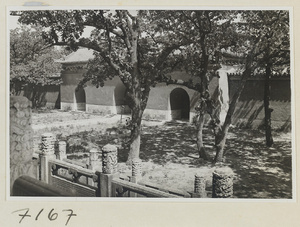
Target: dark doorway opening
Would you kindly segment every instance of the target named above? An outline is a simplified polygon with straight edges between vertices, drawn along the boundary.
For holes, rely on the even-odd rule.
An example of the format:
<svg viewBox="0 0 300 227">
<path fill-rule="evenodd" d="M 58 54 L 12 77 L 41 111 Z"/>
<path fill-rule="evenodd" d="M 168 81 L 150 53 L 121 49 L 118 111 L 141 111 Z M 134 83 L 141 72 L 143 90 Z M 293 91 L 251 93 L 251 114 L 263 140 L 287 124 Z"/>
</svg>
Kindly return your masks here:
<svg viewBox="0 0 300 227">
<path fill-rule="evenodd" d="M 170 98 L 171 112 L 172 120 L 189 120 L 190 106 L 190 101 L 189 96 L 185 90 L 181 88 L 175 88 L 170 94 Z"/>
<path fill-rule="evenodd" d="M 79 88 L 75 90 L 75 99 L 77 108 L 75 109 L 78 111 L 86 111 L 86 97 L 85 92 L 83 88 Z"/>
</svg>

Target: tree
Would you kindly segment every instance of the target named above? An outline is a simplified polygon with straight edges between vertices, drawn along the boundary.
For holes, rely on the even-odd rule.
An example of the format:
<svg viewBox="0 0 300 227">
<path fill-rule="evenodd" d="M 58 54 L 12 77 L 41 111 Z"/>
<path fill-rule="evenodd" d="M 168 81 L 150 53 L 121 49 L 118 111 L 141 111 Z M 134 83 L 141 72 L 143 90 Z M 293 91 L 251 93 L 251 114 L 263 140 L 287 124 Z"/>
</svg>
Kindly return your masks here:
<svg viewBox="0 0 300 227">
<path fill-rule="evenodd" d="M 265 125 L 266 146 L 271 147 L 273 143 L 271 123 L 271 114 L 273 110 L 270 106 L 270 82 L 271 74 L 285 71 L 289 73 L 290 56 L 289 35 L 289 16 L 288 11 L 275 11 L 252 11 L 242 14 L 243 18 L 252 34 L 257 34 L 260 38 L 257 44 L 262 53 L 257 56 L 258 67 L 257 71 L 263 71 L 265 76 L 264 97 Z"/>
<path fill-rule="evenodd" d="M 181 48 L 181 52 L 177 53 L 176 57 L 170 63 L 170 65 L 186 71 L 195 78 L 194 80 L 186 81 L 180 84 L 196 91 L 199 92 L 200 96 L 196 109 L 197 114 L 195 120 L 197 131 L 197 145 L 200 158 L 206 159 L 208 158 L 203 141 L 203 131 L 205 120 L 205 115 L 209 115 L 215 130 L 216 126 L 222 123 L 218 117 L 220 107 L 219 98 L 218 96 L 212 97 L 209 91 L 209 86 L 211 79 L 217 75 L 216 71 L 221 67 L 218 61 L 222 49 L 232 47 L 236 48 L 237 41 L 235 41 L 238 37 L 231 22 L 237 17 L 237 12 L 223 11 L 207 11 L 176 11 L 174 17 L 180 18 L 176 26 L 169 28 L 176 33 L 177 36 L 183 36 L 190 41 L 190 44 Z M 177 84 L 177 81 L 165 77 L 164 80 L 168 84 Z M 214 130 L 216 138 L 221 131 Z M 216 139 L 216 147 L 218 143 Z"/>
<path fill-rule="evenodd" d="M 200 99 L 196 108 L 197 116 L 196 114 L 197 140 L 197 145 L 200 158 L 208 159 L 203 142 L 203 131 L 205 120 L 205 115 L 209 115 L 211 118 L 214 124 L 219 124 L 221 120 L 217 117 L 220 106 L 218 102 L 218 97 L 211 97 L 209 90 L 209 84 L 213 76 L 217 76 L 215 71 L 221 67 L 218 61 L 219 55 L 222 49 L 231 47 L 233 45 L 232 40 L 236 34 L 232 29 L 231 22 L 236 16 L 236 12 L 222 11 L 183 11 L 183 16 L 186 24 L 191 24 L 192 26 L 191 30 L 196 32 L 194 33 L 193 47 L 188 49 L 188 53 L 191 57 L 185 58 L 189 61 L 185 61 L 185 69 L 194 76 L 200 78 L 200 84 L 196 88 L 200 94 Z"/>
<path fill-rule="evenodd" d="M 237 103 L 242 92 L 246 84 L 247 79 L 250 77 L 253 72 L 255 66 L 253 64 L 253 60 L 255 55 L 255 51 L 256 49 L 254 46 L 246 55 L 245 65 L 244 68 L 240 82 L 238 88 L 231 101 L 230 100 L 229 108 L 226 115 L 225 120 L 223 124 L 217 123 L 221 121 L 215 120 L 214 121 L 214 128 L 215 140 L 216 154 L 214 160 L 215 164 L 217 162 L 223 162 L 225 153 L 224 151 L 226 140 L 228 136 L 228 131 L 232 122 L 232 117 L 234 113 Z"/>
<path fill-rule="evenodd" d="M 256 72 L 256 73 L 260 71 L 261 67 L 265 68 L 266 77 L 265 84 L 265 94 L 264 103 L 266 116 L 265 117 L 266 139 L 267 145 L 273 143 L 271 135 L 271 110 L 269 107 L 270 92 L 269 94 L 269 80 L 271 72 L 271 61 L 277 59 L 277 64 L 289 64 L 289 48 L 287 48 L 289 38 L 288 33 L 288 15 L 287 11 L 243 11 L 240 15 L 239 22 L 234 23 L 236 31 L 241 34 L 241 40 L 244 45 L 237 45 L 238 49 L 244 49 L 245 57 L 245 63 L 244 70 L 241 77 L 240 84 L 230 103 L 228 111 L 223 125 L 215 125 L 215 138 L 216 154 L 214 162 L 222 161 L 224 154 L 224 148 L 229 127 L 231 123 L 231 117 L 234 112 L 236 104 L 239 98 L 248 78 Z M 274 33 L 270 33 L 271 30 Z"/>
<path fill-rule="evenodd" d="M 132 111 L 132 118 L 129 155 L 128 162 L 135 158 L 139 157 L 142 115 L 146 107 L 151 86 L 155 86 L 157 82 L 157 77 L 164 71 L 163 64 L 171 53 L 177 48 L 185 44 L 185 40 L 171 39 L 166 34 L 159 26 L 157 20 L 153 20 L 149 11 L 140 11 L 117 10 L 113 11 L 105 10 L 70 10 L 66 11 L 22 11 L 19 22 L 27 24 L 38 24 L 44 28 L 43 35 L 44 39 L 51 45 L 68 46 L 75 51 L 79 47 L 84 47 L 94 50 L 95 58 L 90 62 L 84 82 L 90 80 L 97 86 L 103 86 L 106 80 L 115 76 L 119 77 L 127 89 L 128 104 Z M 86 25 L 95 28 L 89 37 L 82 37 Z M 157 18 L 160 22 L 166 20 L 163 14 L 157 11 L 151 11 L 157 14 Z M 149 29 L 153 36 L 149 36 Z"/>
<path fill-rule="evenodd" d="M 27 97 L 32 101 L 33 108 L 39 107 L 40 96 L 38 87 L 48 85 L 56 85 L 60 83 L 59 79 L 53 79 L 53 76 L 59 73 L 61 69 L 60 64 L 55 62 L 55 59 L 59 59 L 63 56 L 63 52 L 51 47 L 49 47 L 41 37 L 42 31 L 40 27 L 30 27 L 23 26 L 10 31 L 10 90 L 12 95 L 18 95 L 25 87 L 33 93 Z"/>
<path fill-rule="evenodd" d="M 247 35 L 246 27 L 241 27 L 237 22 L 239 19 L 239 12 L 235 11 L 181 11 L 181 26 L 174 26 L 181 29 L 176 30 L 177 35 L 186 34 L 186 39 L 191 40 L 192 44 L 183 48 L 180 54 L 178 54 L 177 59 L 180 63 L 175 65 L 183 68 L 196 78 L 200 79 L 200 82 L 196 83 L 193 81 L 180 82 L 180 84 L 199 92 L 200 98 L 196 109 L 197 113 L 196 119 L 197 133 L 197 144 L 200 158 L 208 159 L 203 143 L 203 131 L 205 119 L 204 115 L 209 115 L 213 129 L 215 140 L 216 155 L 213 162 L 219 162 L 223 161 L 224 154 L 224 150 L 229 128 L 231 124 L 233 114 L 237 103 L 248 77 L 252 74 L 256 64 L 253 64 L 254 57 L 258 55 L 257 47 L 258 37 L 252 38 L 251 34 Z M 215 75 L 219 65 L 218 58 L 222 58 L 221 50 L 238 53 L 244 61 L 244 65 L 242 77 L 238 88 L 230 103 L 224 122 L 219 119 L 219 112 L 220 104 L 217 97 L 212 97 L 208 89 L 211 78 Z M 165 81 L 170 84 L 176 84 L 179 82 L 165 77 Z M 182 28 L 187 28 L 186 32 L 182 32 Z"/>
<path fill-rule="evenodd" d="M 269 83 L 268 83 L 271 71 L 271 61 L 278 62 L 275 64 L 289 64 L 288 31 L 288 14 L 284 11 L 240 11 L 224 12 L 220 11 L 216 12 L 212 11 L 183 11 L 182 13 L 185 20 L 181 21 L 186 25 L 179 27 L 178 34 L 182 34 L 182 28 L 187 27 L 185 34 L 191 34 L 188 38 L 193 40 L 192 45 L 184 48 L 177 58 L 185 67 L 184 68 L 196 77 L 200 78 L 200 83 L 194 83 L 191 81 L 180 82 L 180 84 L 192 89 L 197 90 L 200 94 L 200 99 L 196 110 L 198 112 L 196 121 L 197 129 L 197 143 L 200 157 L 206 159 L 207 157 L 203 144 L 203 135 L 204 115 L 207 114 L 210 116 L 215 138 L 216 155 L 213 162 L 218 162 L 222 161 L 225 154 L 224 149 L 228 132 L 236 105 L 242 92 L 248 78 L 263 67 L 266 69 L 265 100 L 264 98 L 266 116 L 265 119 L 267 144 L 271 142 L 270 119 L 271 110 L 269 107 Z M 213 58 L 217 58 L 223 47 L 226 51 L 239 54 L 240 59 L 244 61 L 240 83 L 236 92 L 231 100 L 224 122 L 221 122 L 218 116 L 218 102 L 209 94 L 208 89 L 211 76 L 216 68 L 212 67 L 212 71 L 209 70 L 209 65 L 213 64 Z M 168 78 L 164 80 L 168 83 L 177 83 L 179 82 Z"/>
</svg>

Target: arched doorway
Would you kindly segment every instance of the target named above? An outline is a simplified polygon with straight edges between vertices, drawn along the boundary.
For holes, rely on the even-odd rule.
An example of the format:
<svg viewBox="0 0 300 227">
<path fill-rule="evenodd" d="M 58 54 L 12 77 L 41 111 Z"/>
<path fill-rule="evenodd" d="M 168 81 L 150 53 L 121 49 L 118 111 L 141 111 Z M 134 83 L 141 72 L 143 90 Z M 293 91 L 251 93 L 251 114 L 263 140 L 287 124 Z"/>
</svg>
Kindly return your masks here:
<svg viewBox="0 0 300 227">
<path fill-rule="evenodd" d="M 180 119 L 183 120 L 189 120 L 190 106 L 190 101 L 189 96 L 185 90 L 181 88 L 175 88 L 170 94 L 170 100 L 171 112 L 172 120 Z"/>
<path fill-rule="evenodd" d="M 126 114 L 130 113 L 130 110 L 127 104 L 126 89 L 126 88 L 123 83 L 119 82 L 115 87 L 114 92 L 114 105 L 115 105 L 117 109 L 117 113 L 120 114 Z"/>
<path fill-rule="evenodd" d="M 125 96 L 126 89 L 124 85 L 122 84 L 124 83 L 118 83 L 115 87 L 114 91 L 114 95 L 115 105 L 118 106 L 125 105 L 126 101 L 125 100 L 126 97 Z"/>
<path fill-rule="evenodd" d="M 86 111 L 86 97 L 84 89 L 81 87 L 82 88 L 75 89 L 75 110 L 80 111 Z"/>
</svg>

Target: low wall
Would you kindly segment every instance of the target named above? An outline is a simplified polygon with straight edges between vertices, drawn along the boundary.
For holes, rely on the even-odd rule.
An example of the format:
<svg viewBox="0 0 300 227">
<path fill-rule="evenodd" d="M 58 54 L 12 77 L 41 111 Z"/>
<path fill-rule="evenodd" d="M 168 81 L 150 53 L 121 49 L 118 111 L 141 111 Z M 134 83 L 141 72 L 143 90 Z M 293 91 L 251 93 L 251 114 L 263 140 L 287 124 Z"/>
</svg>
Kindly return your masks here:
<svg viewBox="0 0 300 227">
<path fill-rule="evenodd" d="M 14 91 L 17 96 L 23 96 L 29 99 L 31 102 L 34 101 L 37 108 L 44 107 L 52 109 L 59 109 L 60 107 L 60 86 L 58 85 L 53 85 L 37 86 L 33 87 L 29 85 L 27 86 L 23 86 L 20 84 L 17 91 L 16 90 Z"/>
</svg>

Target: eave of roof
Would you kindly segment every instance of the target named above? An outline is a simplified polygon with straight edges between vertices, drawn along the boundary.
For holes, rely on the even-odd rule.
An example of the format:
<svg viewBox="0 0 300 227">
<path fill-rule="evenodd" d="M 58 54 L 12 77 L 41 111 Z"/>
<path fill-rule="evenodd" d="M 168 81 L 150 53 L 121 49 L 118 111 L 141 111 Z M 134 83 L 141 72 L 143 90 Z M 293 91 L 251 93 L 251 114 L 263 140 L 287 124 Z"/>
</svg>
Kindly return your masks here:
<svg viewBox="0 0 300 227">
<path fill-rule="evenodd" d="M 60 60 L 56 61 L 63 64 L 72 63 L 85 63 L 89 61 L 90 59 L 94 58 L 93 51 L 94 53 L 94 51 L 90 49 L 82 48 L 83 49 L 79 49 L 76 51 L 67 56 L 66 57 L 65 59 L 61 61 Z"/>
</svg>

